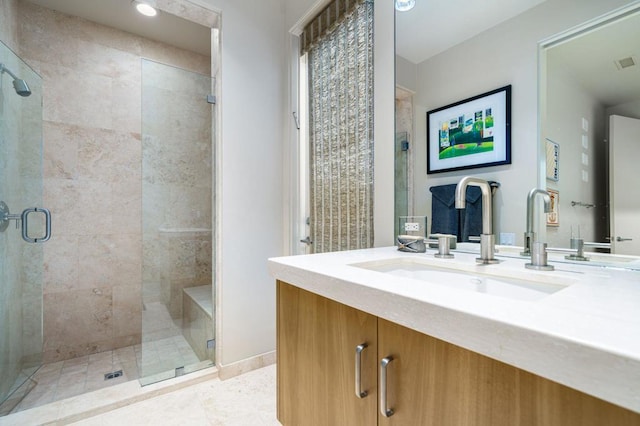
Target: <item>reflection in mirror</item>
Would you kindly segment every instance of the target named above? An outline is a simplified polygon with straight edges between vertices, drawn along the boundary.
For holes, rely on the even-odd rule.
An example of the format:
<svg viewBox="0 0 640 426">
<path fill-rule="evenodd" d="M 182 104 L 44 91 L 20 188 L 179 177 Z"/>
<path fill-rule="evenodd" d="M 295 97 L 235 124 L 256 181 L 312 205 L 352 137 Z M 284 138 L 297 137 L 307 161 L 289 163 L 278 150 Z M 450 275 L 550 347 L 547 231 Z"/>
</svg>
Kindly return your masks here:
<svg viewBox="0 0 640 426">
<path fill-rule="evenodd" d="M 397 96 L 396 132 L 408 132 L 409 147 L 409 215 L 428 216 L 427 230 L 431 233 L 432 205 L 430 187 L 454 184 L 467 175 L 474 175 L 484 180 L 500 182 L 501 186 L 494 197 L 494 233 L 504 232 L 515 242 L 516 234 L 521 240 L 526 217 L 523 205 L 529 190 L 536 185 L 537 165 L 536 161 L 535 130 L 519 127 L 520 134 L 512 132 L 512 142 L 517 137 L 517 156 L 512 157 L 512 164 L 461 171 L 453 171 L 426 175 L 426 112 L 465 99 L 517 82 L 519 78 L 513 78 L 513 58 L 523 53 L 521 47 L 507 41 L 512 36 L 504 37 L 496 27 L 542 3 L 542 0 L 525 0 L 521 1 L 499 0 L 486 3 L 437 0 L 433 1 L 417 1 L 414 10 L 396 13 L 396 80 Z M 514 87 L 514 108 L 527 99 L 531 99 L 531 108 L 514 111 L 513 120 L 520 119 L 523 113 L 534 112 L 537 93 L 534 86 Z M 532 39 L 529 64 L 534 69 L 538 37 Z M 456 10 L 455 23 L 442 18 L 442 10 Z M 519 29 L 510 27 L 505 30 L 511 33 Z"/>
<path fill-rule="evenodd" d="M 565 246 L 571 237 L 580 237 L 586 242 L 604 243 L 601 248 L 611 243 L 611 252 L 618 254 L 640 254 L 640 223 L 636 220 L 640 209 L 640 186 L 636 184 L 640 175 L 637 162 L 640 158 L 640 63 L 640 6 L 620 11 L 541 44 L 541 73 L 545 74 L 540 94 L 547 110 L 542 117 L 542 138 L 555 142 L 559 152 L 558 161 L 554 163 L 552 155 L 547 155 L 547 186 L 558 191 L 560 199 L 558 215 L 560 226 L 547 228 L 547 239 L 551 246 Z"/>
<path fill-rule="evenodd" d="M 412 96 L 411 91 L 400 88 L 396 88 L 395 103 L 396 116 L 395 155 L 395 174 L 394 191 L 395 205 L 394 209 L 396 218 L 409 215 L 409 211 L 413 211 L 412 198 L 413 171 L 411 158 L 412 154 L 411 131 L 413 111 Z M 395 220 L 394 236 L 404 233 L 398 229 L 399 221 Z"/>
<path fill-rule="evenodd" d="M 582 0 L 579 8 L 570 0 L 491 1 L 492 10 L 469 10 L 475 6 L 455 1 L 436 0 L 418 1 L 412 12 L 396 13 L 396 88 L 404 95 L 409 92 L 409 100 L 396 96 L 396 132 L 407 132 L 409 143 L 408 215 L 425 215 L 429 217 L 427 229 L 431 230 L 431 198 L 430 187 L 457 183 L 463 176 L 471 175 L 501 183 L 494 196 L 494 230 L 498 244 L 522 246 L 526 220 L 526 196 L 535 187 L 558 190 L 557 227 L 548 225 L 544 214 L 536 215 L 535 229 L 539 230 L 538 239 L 556 247 L 569 247 L 572 229 L 588 242 L 608 243 L 607 236 L 628 237 L 608 227 L 608 199 L 572 193 L 581 189 L 583 155 L 567 148 L 568 140 L 562 131 L 547 132 L 537 127 L 550 108 L 545 94 L 539 95 L 538 80 L 545 84 L 546 74 L 539 72 L 538 55 L 571 43 L 567 40 L 540 50 L 540 42 L 577 26 L 630 4 L 640 5 L 638 1 L 631 3 L 627 0 Z M 426 175 L 426 112 L 503 86 L 512 84 L 512 164 Z M 606 171 L 595 166 L 609 163 L 603 147 L 596 147 L 594 141 L 608 139 L 608 127 L 595 129 L 596 119 L 582 110 L 583 98 L 576 96 L 573 100 L 565 96 L 561 114 L 556 111 L 558 127 L 564 121 L 581 130 L 583 116 L 587 119 L 589 128 L 586 178 L 596 188 L 587 193 L 609 195 Z M 557 182 L 545 178 L 545 137 L 559 145 L 559 178 Z M 443 10 L 456 11 L 456 21 L 465 25 L 451 25 L 451 20 L 442 20 Z M 581 216 L 571 217 L 571 210 L 595 217 L 583 225 Z M 574 56 L 592 58 L 592 45 L 585 50 L 577 51 Z M 601 101 L 600 110 L 610 109 L 614 104 Z M 573 122 L 569 112 L 577 114 L 577 125 Z M 630 51 L 627 55 L 640 59 L 640 54 Z M 573 169 L 579 170 L 577 177 L 568 173 Z M 629 36 L 624 40 L 640 39 L 637 35 Z M 625 115 L 628 111 L 616 110 L 616 114 Z M 609 86 L 604 84 L 600 90 L 607 91 Z M 615 32 L 614 24 L 605 25 Z M 583 146 L 580 136 L 577 147 Z M 640 248 L 631 253 L 640 255 Z M 599 207 L 586 207 L 596 203 Z"/>
</svg>

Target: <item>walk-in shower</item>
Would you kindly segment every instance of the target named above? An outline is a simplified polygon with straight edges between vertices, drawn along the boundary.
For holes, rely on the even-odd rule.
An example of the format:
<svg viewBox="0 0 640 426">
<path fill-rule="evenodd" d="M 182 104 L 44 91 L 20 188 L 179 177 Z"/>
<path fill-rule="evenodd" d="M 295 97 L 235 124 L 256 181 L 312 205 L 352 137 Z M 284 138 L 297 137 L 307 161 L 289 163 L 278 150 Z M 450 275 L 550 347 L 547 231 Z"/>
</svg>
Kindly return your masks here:
<svg viewBox="0 0 640 426">
<path fill-rule="evenodd" d="M 13 85 L 15 90 L 17 94 L 21 96 L 26 97 L 31 95 L 31 91 L 28 85 L 25 80 L 19 78 L 9 69 L 2 63 L 0 63 L 0 74 L 6 73 L 13 78 Z"/>
<path fill-rule="evenodd" d="M 31 1 L 16 1 L 1 21 L 0 37 L 21 53 L 22 60 L 5 47 L 0 53 L 0 198 L 8 207 L 0 207 L 0 223 L 9 224 L 0 239 L 0 416 L 44 405 L 135 379 L 144 385 L 214 365 L 215 342 L 212 273 L 213 242 L 212 169 L 214 91 L 210 50 L 175 46 L 168 40 L 154 40 L 43 7 Z M 211 41 L 211 26 L 204 18 L 209 11 L 180 0 L 180 13 L 200 19 L 198 35 Z M 28 244 L 13 223 L 27 218 L 29 229 L 21 234 L 37 242 L 50 238 L 45 244 Z"/>
</svg>

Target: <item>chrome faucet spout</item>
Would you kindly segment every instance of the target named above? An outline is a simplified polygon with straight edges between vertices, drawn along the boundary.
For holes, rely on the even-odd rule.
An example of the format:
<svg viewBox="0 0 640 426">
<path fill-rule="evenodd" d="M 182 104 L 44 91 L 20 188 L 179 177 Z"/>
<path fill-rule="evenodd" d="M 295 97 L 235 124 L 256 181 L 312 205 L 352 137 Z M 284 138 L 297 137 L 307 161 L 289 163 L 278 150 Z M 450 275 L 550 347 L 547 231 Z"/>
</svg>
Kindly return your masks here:
<svg viewBox="0 0 640 426">
<path fill-rule="evenodd" d="M 466 176 L 461 179 L 456 188 L 455 199 L 455 207 L 458 209 L 466 209 L 466 190 L 468 186 L 477 186 L 481 189 L 482 195 L 482 233 L 488 235 L 492 234 L 492 207 L 491 188 L 488 181 L 470 176 Z"/>
<path fill-rule="evenodd" d="M 477 186 L 481 189 L 482 195 L 482 234 L 480 238 L 480 257 L 475 260 L 479 263 L 487 264 L 499 262 L 494 258 L 495 248 L 495 237 L 492 231 L 492 198 L 491 187 L 488 181 L 470 176 L 462 178 L 457 185 L 455 196 L 455 206 L 458 210 L 466 208 L 466 190 L 468 186 Z"/>
<path fill-rule="evenodd" d="M 534 229 L 534 213 L 535 199 L 537 195 L 542 196 L 544 204 L 544 212 L 548 214 L 551 210 L 551 199 L 549 193 L 546 191 L 538 188 L 534 188 L 528 193 L 527 200 L 526 230 L 524 236 L 524 250 L 521 254 L 527 256 L 531 254 L 532 243 L 536 240 Z"/>
<path fill-rule="evenodd" d="M 526 229 L 527 232 L 533 232 L 534 200 L 536 195 L 540 195 L 543 197 L 544 205 L 544 212 L 548 214 L 551 210 L 551 201 L 549 193 L 547 191 L 537 188 L 533 188 L 529 193 L 527 197 L 527 206 Z"/>
</svg>

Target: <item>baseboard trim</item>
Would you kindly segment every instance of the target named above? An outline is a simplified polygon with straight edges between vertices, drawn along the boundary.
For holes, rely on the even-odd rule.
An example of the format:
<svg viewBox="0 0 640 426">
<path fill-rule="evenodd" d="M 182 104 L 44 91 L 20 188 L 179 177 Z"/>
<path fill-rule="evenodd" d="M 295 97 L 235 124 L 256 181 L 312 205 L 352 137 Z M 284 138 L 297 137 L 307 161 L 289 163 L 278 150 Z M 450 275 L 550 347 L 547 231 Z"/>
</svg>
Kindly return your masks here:
<svg viewBox="0 0 640 426">
<path fill-rule="evenodd" d="M 218 375 L 221 380 L 226 380 L 251 371 L 277 363 L 276 362 L 276 351 L 272 351 L 239 361 L 226 365 L 218 364 Z"/>
</svg>

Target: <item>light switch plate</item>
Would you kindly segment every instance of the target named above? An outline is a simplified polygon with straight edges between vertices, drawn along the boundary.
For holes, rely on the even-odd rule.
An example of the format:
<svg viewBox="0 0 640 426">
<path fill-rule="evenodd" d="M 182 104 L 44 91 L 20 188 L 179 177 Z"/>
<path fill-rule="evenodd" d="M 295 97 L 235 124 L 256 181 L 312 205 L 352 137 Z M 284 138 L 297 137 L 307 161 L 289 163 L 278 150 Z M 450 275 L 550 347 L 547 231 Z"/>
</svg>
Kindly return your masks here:
<svg viewBox="0 0 640 426">
<path fill-rule="evenodd" d="M 588 132 L 589 128 L 589 121 L 585 118 L 583 116 L 582 121 L 582 130 L 586 132 Z"/>
</svg>

